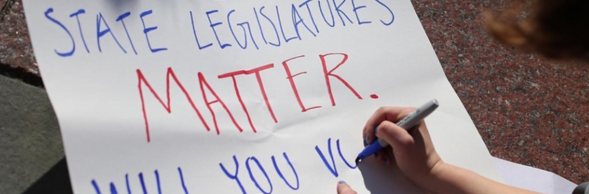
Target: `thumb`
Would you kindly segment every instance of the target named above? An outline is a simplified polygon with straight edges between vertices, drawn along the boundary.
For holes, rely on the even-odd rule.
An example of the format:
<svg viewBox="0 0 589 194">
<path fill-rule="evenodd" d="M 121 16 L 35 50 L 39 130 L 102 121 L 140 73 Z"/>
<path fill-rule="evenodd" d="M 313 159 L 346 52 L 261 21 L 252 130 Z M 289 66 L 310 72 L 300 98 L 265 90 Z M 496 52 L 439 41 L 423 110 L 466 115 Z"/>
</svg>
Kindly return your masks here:
<svg viewBox="0 0 589 194">
<path fill-rule="evenodd" d="M 337 186 L 337 193 L 340 194 L 357 194 L 357 192 L 353 190 L 350 186 L 343 181 L 340 181 Z"/>
<path fill-rule="evenodd" d="M 410 135 L 406 129 L 404 129 L 389 121 L 384 121 L 379 125 L 378 130 L 376 135 L 380 138 L 388 142 L 392 146 L 394 150 L 400 151 L 410 147 L 415 143 L 414 138 Z"/>
</svg>

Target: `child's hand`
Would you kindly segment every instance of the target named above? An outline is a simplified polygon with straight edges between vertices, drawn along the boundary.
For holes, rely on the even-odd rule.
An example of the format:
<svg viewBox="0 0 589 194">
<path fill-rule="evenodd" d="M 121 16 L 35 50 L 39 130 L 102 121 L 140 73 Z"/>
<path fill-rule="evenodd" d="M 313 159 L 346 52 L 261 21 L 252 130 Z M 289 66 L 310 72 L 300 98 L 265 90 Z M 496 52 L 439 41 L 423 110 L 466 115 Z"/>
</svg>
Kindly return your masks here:
<svg viewBox="0 0 589 194">
<path fill-rule="evenodd" d="M 353 190 L 350 186 L 343 181 L 339 181 L 337 187 L 337 194 L 357 194 L 357 192 Z"/>
<path fill-rule="evenodd" d="M 375 112 L 365 125 L 363 134 L 367 144 L 372 143 L 375 139 L 375 133 L 374 129 L 377 128 L 376 137 L 386 141 L 391 145 L 386 150 L 379 152 L 377 158 L 387 163 L 394 161 L 399 168 L 404 174 L 408 178 L 423 189 L 427 191 L 438 193 L 477 194 L 501 194 L 505 193 L 524 194 L 535 194 L 537 193 L 500 183 L 479 175 L 469 170 L 445 163 L 441 160 L 434 148 L 425 123 L 422 121 L 416 125 L 413 129 L 403 129 L 393 124 L 411 113 L 416 108 L 398 107 L 382 107 Z M 338 194 L 355 194 L 351 187 L 341 181 L 337 188 Z"/>
<path fill-rule="evenodd" d="M 434 148 L 425 123 L 422 121 L 416 125 L 413 129 L 405 129 L 401 128 L 394 123 L 400 120 L 415 110 L 415 108 L 401 107 L 381 107 L 373 114 L 364 127 L 364 137 L 368 144 L 375 140 L 375 133 L 374 129 L 377 128 L 376 137 L 386 141 L 391 145 L 387 150 L 379 152 L 377 158 L 387 163 L 393 160 L 402 172 L 411 180 L 416 183 L 420 183 L 425 178 L 431 175 L 432 170 L 437 166 L 443 163 Z"/>
</svg>

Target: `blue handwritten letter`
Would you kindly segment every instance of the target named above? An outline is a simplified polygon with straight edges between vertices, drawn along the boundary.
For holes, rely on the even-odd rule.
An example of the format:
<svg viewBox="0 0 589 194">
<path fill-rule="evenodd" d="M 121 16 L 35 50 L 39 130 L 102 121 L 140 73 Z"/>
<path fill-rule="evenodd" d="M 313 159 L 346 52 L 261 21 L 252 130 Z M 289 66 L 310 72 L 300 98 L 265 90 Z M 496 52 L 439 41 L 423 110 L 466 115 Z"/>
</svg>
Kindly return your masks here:
<svg viewBox="0 0 589 194">
<path fill-rule="evenodd" d="M 246 160 L 246 167 L 250 176 L 251 180 L 255 183 L 256 187 L 262 192 L 266 194 L 272 193 L 273 187 L 271 182 L 266 172 L 256 157 L 251 157 Z M 251 170 L 249 162 L 251 161 L 254 161 L 257 165 L 258 167 L 265 177 L 269 185 L 269 191 L 266 191 L 260 186 L 258 182 L 253 175 L 252 171 Z"/>
<path fill-rule="evenodd" d="M 360 16 L 359 18 L 358 10 L 365 8 L 367 7 L 364 5 L 360 6 L 356 6 L 355 1 L 353 0 L 351 0 L 353 8 L 353 10 L 356 16 L 357 22 L 358 20 L 359 25 L 368 24 L 372 23 L 370 22 L 372 21 L 361 21 Z"/>
<path fill-rule="evenodd" d="M 331 8 L 331 3 L 330 5 L 329 0 L 326 0 L 328 7 L 328 9 L 330 13 L 331 19 L 331 23 L 329 22 L 325 16 L 324 12 L 321 5 L 321 1 L 319 0 L 318 3 L 319 9 L 323 19 L 328 26 L 333 27 L 335 26 L 335 20 L 332 9 Z"/>
<path fill-rule="evenodd" d="M 54 12 L 53 8 L 50 8 L 46 10 L 45 15 L 47 19 L 60 26 L 68 35 L 71 39 L 72 43 L 72 50 L 68 52 L 63 53 L 56 50 L 55 51 L 58 56 L 64 57 L 68 57 L 72 56 L 75 50 L 75 42 L 70 32 L 62 23 L 50 16 L 49 15 L 49 14 Z"/>
<path fill-rule="evenodd" d="M 342 22 L 343 26 L 346 26 L 345 22 L 342 16 L 343 13 L 344 17 L 346 17 L 349 22 L 353 24 L 352 20 L 348 17 L 346 13 L 341 10 L 341 6 L 345 3 L 346 0 L 344 0 L 338 5 L 336 5 L 336 0 L 333 0 L 333 3 L 335 7 L 335 9 L 339 16 Z"/>
<path fill-rule="evenodd" d="M 158 28 L 157 26 L 151 27 L 146 28 L 145 23 L 144 17 L 148 15 L 152 14 L 152 10 L 147 10 L 149 11 L 142 12 L 140 15 L 141 20 L 143 25 L 144 30 L 143 31 L 145 35 L 148 45 L 152 53 L 161 52 L 159 51 L 164 51 L 169 50 L 166 48 L 152 48 L 149 38 L 148 33 L 157 29 Z"/>
<path fill-rule="evenodd" d="M 233 158 L 236 168 L 235 167 L 235 172 L 234 174 L 230 174 L 227 170 L 222 163 L 219 163 L 219 165 L 227 177 L 231 179 L 236 181 L 241 190 L 243 194 L 245 194 L 247 193 L 244 188 L 241 182 L 238 177 L 239 168 L 239 164 L 235 155 L 234 154 Z"/>
<path fill-rule="evenodd" d="M 132 40 L 125 23 L 124 24 L 124 19 L 130 16 L 130 12 L 127 12 L 122 14 L 115 20 L 118 22 L 120 21 L 123 26 L 124 29 L 131 46 L 133 50 L 136 55 L 138 54 L 135 48 Z"/>
<path fill-rule="evenodd" d="M 218 10 L 211 10 L 206 12 L 210 26 L 212 29 L 214 33 L 218 43 L 220 45 L 221 49 L 225 49 L 225 47 L 229 47 L 233 45 L 226 43 L 222 44 L 220 40 L 216 30 L 215 27 L 222 24 L 222 22 L 218 22 L 214 23 L 211 21 L 211 19 L 210 15 L 218 12 Z"/>
<path fill-rule="evenodd" d="M 100 38 L 108 33 L 110 33 L 112 37 L 121 50 L 125 53 L 127 53 L 126 51 L 121 45 L 112 32 L 110 28 L 104 19 L 103 15 L 100 12 L 97 16 L 96 25 L 97 23 L 97 40 L 99 51 L 102 52 L 100 40 Z M 106 27 L 106 29 L 105 30 L 101 30 L 101 25 L 103 22 Z"/>
<path fill-rule="evenodd" d="M 309 28 L 304 22 L 297 10 L 295 5 L 293 3 L 292 8 L 292 19 L 295 30 L 300 41 L 301 38 L 299 30 L 299 25 L 302 24 L 315 38 L 316 36 L 316 34 L 312 31 Z"/>
<path fill-rule="evenodd" d="M 201 45 L 197 36 L 196 27 L 195 29 L 194 19 L 192 11 L 190 11 L 190 15 L 191 19 L 192 28 L 195 40 L 196 40 L 197 45 L 199 49 L 200 50 L 204 49 L 208 47 L 212 46 L 212 43 L 206 44 L 205 46 L 201 46 Z"/>
<path fill-rule="evenodd" d="M 395 20 L 395 16 L 393 12 L 389 7 L 379 0 L 374 0 L 377 2 L 388 10 L 392 17 L 390 22 L 385 22 L 382 20 L 380 20 L 382 24 L 386 25 L 387 26 L 391 25 L 394 21 Z"/>
<path fill-rule="evenodd" d="M 308 13 L 314 26 L 317 33 L 319 33 L 319 30 L 314 19 L 312 12 L 308 3 L 314 0 L 308 0 L 304 2 L 299 5 L 299 8 L 303 8 L 301 7 L 306 6 Z"/>
<path fill-rule="evenodd" d="M 332 174 L 336 177 L 338 177 L 339 176 L 337 170 L 332 152 L 331 145 L 331 138 L 329 138 L 328 141 L 328 146 L 329 156 L 331 160 L 331 164 L 329 163 L 328 162 L 322 151 L 321 151 L 317 145 L 315 148 L 315 149 L 326 166 Z"/>
<path fill-rule="evenodd" d="M 266 7 L 262 6 L 259 11 L 261 15 L 269 21 L 272 26 L 276 36 L 277 42 L 278 43 L 273 43 L 268 41 L 269 44 L 274 46 L 279 47 L 281 44 L 281 40 L 279 36 L 278 31 L 274 23 L 268 16 L 264 14 L 263 9 Z M 260 28 L 261 30 L 261 27 Z"/>
<path fill-rule="evenodd" d="M 85 14 L 85 10 L 84 9 L 80 9 L 76 12 L 71 14 L 70 17 L 76 17 L 77 22 L 79 30 L 80 35 L 86 50 L 89 54 L 90 52 L 86 43 L 83 33 L 82 29 L 78 15 L 83 14 Z"/>
<path fill-rule="evenodd" d="M 288 157 L 286 153 L 283 153 L 283 156 L 291 168 L 294 174 L 296 181 L 296 186 L 292 186 L 286 179 L 283 174 L 278 167 L 274 156 L 272 156 L 272 161 L 276 171 L 278 174 L 284 181 L 292 190 L 298 190 L 300 185 L 298 176 L 296 171 Z"/>
</svg>

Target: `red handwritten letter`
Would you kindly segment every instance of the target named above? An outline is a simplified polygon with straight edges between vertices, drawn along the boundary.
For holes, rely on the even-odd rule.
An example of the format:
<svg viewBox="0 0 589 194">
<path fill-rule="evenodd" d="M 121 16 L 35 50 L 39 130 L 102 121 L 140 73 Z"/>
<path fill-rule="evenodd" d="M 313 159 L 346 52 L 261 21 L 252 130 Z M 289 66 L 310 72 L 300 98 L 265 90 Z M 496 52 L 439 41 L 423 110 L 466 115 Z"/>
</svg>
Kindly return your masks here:
<svg viewBox="0 0 589 194">
<path fill-rule="evenodd" d="M 342 78 L 339 75 L 332 73 L 343 64 L 345 63 L 348 58 L 348 55 L 343 53 L 329 53 L 324 55 L 320 55 L 320 56 L 322 63 L 323 68 L 324 76 L 328 90 L 329 95 L 332 103 L 332 107 L 336 105 L 332 92 L 331 85 L 329 77 L 330 76 L 334 77 L 341 81 L 347 88 L 351 90 L 358 99 L 362 99 L 362 97 Z M 337 65 L 335 67 L 328 71 L 326 62 L 325 57 L 326 57 L 331 55 L 342 55 L 343 57 L 342 61 Z"/>
<path fill-rule="evenodd" d="M 277 123 L 277 120 L 275 115 L 272 109 L 265 91 L 263 83 L 261 78 L 260 71 L 274 67 L 274 64 L 269 64 L 267 65 L 252 69 L 253 70 L 246 71 L 246 75 L 247 74 L 255 73 L 258 84 L 264 99 L 268 109 L 275 123 Z"/>
<path fill-rule="evenodd" d="M 277 123 L 277 120 L 269 101 L 265 91 L 263 83 L 261 79 L 260 71 L 272 68 L 274 67 L 274 64 L 269 64 L 267 65 L 266 65 L 249 70 L 242 70 L 228 73 L 224 74 L 218 76 L 219 79 L 230 77 L 231 77 L 233 82 L 236 95 L 248 119 L 248 121 L 253 131 L 256 132 L 256 130 L 251 120 L 251 118 L 247 109 L 241 97 L 239 89 L 236 80 L 235 76 L 240 75 L 248 75 L 254 73 L 255 73 L 257 81 L 267 107 L 275 123 Z"/>
<path fill-rule="evenodd" d="M 170 86 L 170 77 L 172 77 L 178 87 L 181 89 L 189 103 L 196 113 L 204 126 L 209 132 L 210 129 L 206 122 L 203 118 L 200 112 L 193 102 L 191 97 L 181 83 L 177 78 L 172 68 L 168 68 L 166 79 L 166 101 L 165 105 L 160 97 L 154 90 L 142 73 L 140 69 L 136 70 L 138 78 L 138 87 L 141 101 L 142 109 L 145 125 L 147 140 L 150 143 L 150 137 L 148 119 L 145 107 L 145 104 L 143 94 L 142 85 L 145 84 L 154 97 L 158 100 L 168 113 L 171 113 Z"/>
<path fill-rule="evenodd" d="M 216 116 L 214 112 L 211 107 L 212 104 L 217 103 L 221 104 L 234 124 L 241 133 L 243 130 L 239 125 L 234 118 L 232 114 L 225 104 L 219 97 L 216 93 L 210 86 L 200 71 L 198 74 L 198 78 L 200 86 L 203 99 L 212 116 L 215 127 L 217 134 L 220 134 L 217 121 Z M 207 96 L 204 90 L 205 85 L 207 89 L 215 98 L 216 99 L 212 101 L 208 101 Z"/>
<path fill-rule="evenodd" d="M 287 62 L 299 58 L 304 57 L 304 55 L 300 55 L 286 60 L 282 63 L 287 75 L 287 79 L 288 79 L 292 88 L 298 103 L 302 110 L 302 112 L 305 112 L 312 109 L 319 108 L 322 106 L 316 106 L 308 108 L 306 108 L 303 104 L 299 94 L 298 95 L 298 91 L 293 79 L 295 77 L 308 72 L 300 72 L 294 75 L 292 75 L 288 66 Z"/>
</svg>

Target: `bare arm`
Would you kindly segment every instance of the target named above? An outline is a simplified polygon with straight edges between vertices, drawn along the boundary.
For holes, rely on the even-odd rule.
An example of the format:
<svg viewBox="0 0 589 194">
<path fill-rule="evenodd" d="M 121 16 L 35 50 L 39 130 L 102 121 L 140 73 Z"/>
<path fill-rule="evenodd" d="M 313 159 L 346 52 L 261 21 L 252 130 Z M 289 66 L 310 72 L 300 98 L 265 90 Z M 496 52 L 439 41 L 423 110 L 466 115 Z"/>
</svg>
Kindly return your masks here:
<svg viewBox="0 0 589 194">
<path fill-rule="evenodd" d="M 452 193 L 453 194 L 503 194 L 507 193 L 514 194 L 537 194 L 534 192 L 506 185 L 492 180 L 475 173 L 469 170 L 445 163 L 441 161 L 439 165 L 438 163 L 432 170 L 430 176 L 425 177 L 423 181 L 420 185 L 429 191 L 440 194 Z"/>
<path fill-rule="evenodd" d="M 409 131 L 393 124 L 414 110 L 414 108 L 398 107 L 382 107 L 374 113 L 372 117 L 368 120 L 364 128 L 364 137 L 367 143 L 374 141 L 375 136 L 386 141 L 391 145 L 392 149 L 384 150 L 385 153 L 378 154 L 378 158 L 384 161 L 389 161 L 394 160 L 396 164 L 406 177 L 422 188 L 432 193 L 443 194 L 502 194 L 506 193 L 515 194 L 531 194 L 535 192 L 525 190 L 500 183 L 484 177 L 469 170 L 445 163 L 441 159 L 437 153 L 432 143 L 427 127 L 423 121 L 414 128 Z M 345 183 L 343 184 L 338 184 L 338 194 L 352 194 L 356 193 Z M 378 130 L 375 135 L 374 129 L 378 126 Z"/>
</svg>

